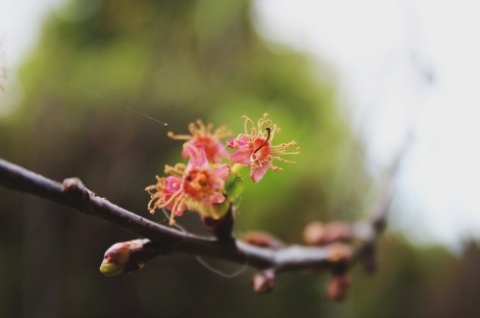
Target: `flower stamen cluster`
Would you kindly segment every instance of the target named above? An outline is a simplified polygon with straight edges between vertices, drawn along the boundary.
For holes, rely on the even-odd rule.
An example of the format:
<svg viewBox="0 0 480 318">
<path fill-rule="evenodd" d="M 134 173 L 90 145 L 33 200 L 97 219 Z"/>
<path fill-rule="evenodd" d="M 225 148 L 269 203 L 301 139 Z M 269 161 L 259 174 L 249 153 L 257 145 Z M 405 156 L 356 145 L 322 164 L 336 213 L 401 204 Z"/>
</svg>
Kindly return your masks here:
<svg viewBox="0 0 480 318">
<path fill-rule="evenodd" d="M 224 183 L 230 174 L 230 167 L 226 164 L 210 164 L 207 159 L 204 150 L 201 148 L 188 147 L 187 152 L 190 156 L 189 164 L 185 165 L 180 163 L 172 167 L 167 165 L 164 172 L 171 175 L 167 177 L 157 177 L 157 183 L 146 188 L 151 197 L 148 207 L 149 211 L 153 214 L 155 210 L 164 208 L 171 211 L 169 223 L 171 225 L 175 224 L 174 216 L 181 216 L 187 210 L 196 211 L 204 215 L 215 217 L 212 208 L 213 204 L 222 203 L 225 199 L 223 192 Z"/>
<path fill-rule="evenodd" d="M 184 149 L 182 153 L 182 157 L 188 157 L 186 150 L 188 147 L 193 146 L 197 148 L 203 148 L 208 160 L 211 162 L 219 163 L 220 162 L 229 155 L 225 148 L 225 147 L 221 140 L 231 135 L 231 131 L 224 125 L 216 129 L 214 133 L 212 133 L 213 125 L 209 124 L 205 125 L 202 120 L 198 120 L 194 123 L 190 123 L 188 128 L 191 135 L 178 135 L 171 131 L 167 133 L 169 137 L 175 140 L 185 140 Z"/>
<path fill-rule="evenodd" d="M 195 211 L 204 216 L 219 219 L 224 215 L 235 198 L 239 196 L 243 188 L 243 181 L 236 175 L 237 169 L 221 163 L 224 158 L 228 158 L 236 166 L 243 165 L 251 169 L 250 177 L 255 182 L 260 181 L 268 170 L 279 171 L 284 170 L 272 163 L 273 160 L 295 164 L 295 162 L 284 159 L 280 156 L 299 153 L 299 148 L 292 152 L 287 150 L 297 145 L 295 141 L 272 146 L 271 142 L 276 132 L 281 130 L 264 114 L 256 124 L 248 116 L 243 116 L 245 132 L 227 141 L 227 146 L 236 150 L 234 154 L 229 154 L 220 140 L 231 134 L 226 126 L 222 126 L 212 133 L 212 124 L 206 125 L 200 120 L 190 124 L 189 129 L 191 135 L 179 135 L 169 132 L 168 136 L 176 140 L 185 140 L 182 156 L 190 159 L 187 164 L 179 163 L 174 166 L 165 165 L 165 171 L 166 177 L 156 177 L 157 183 L 146 188 L 151 198 L 147 208 L 152 214 L 158 209 L 166 209 L 171 211 L 169 225 L 175 224 L 175 216 L 181 216 L 186 210 Z"/>
<path fill-rule="evenodd" d="M 293 164 L 297 163 L 280 157 L 286 155 L 299 154 L 300 148 L 297 147 L 295 152 L 287 150 L 298 145 L 295 141 L 273 145 L 271 143 L 276 132 L 281 132 L 277 125 L 267 118 L 267 114 L 264 114 L 256 124 L 248 116 L 241 116 L 245 120 L 244 127 L 245 132 L 227 141 L 227 144 L 230 148 L 238 150 L 228 158 L 234 163 L 239 163 L 250 168 L 251 172 L 250 177 L 255 182 L 259 182 L 264 176 L 268 169 L 275 171 L 284 171 L 281 167 L 273 164 L 273 160 Z"/>
</svg>

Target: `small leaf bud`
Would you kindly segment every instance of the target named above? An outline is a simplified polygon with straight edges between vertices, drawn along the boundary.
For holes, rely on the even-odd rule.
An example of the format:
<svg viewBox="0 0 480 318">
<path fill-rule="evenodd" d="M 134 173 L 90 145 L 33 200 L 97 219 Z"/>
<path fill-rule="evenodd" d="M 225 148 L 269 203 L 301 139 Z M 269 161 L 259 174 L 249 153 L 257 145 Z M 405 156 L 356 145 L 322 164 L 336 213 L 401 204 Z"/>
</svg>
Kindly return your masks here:
<svg viewBox="0 0 480 318">
<path fill-rule="evenodd" d="M 253 276 L 252 281 L 252 286 L 255 292 L 258 293 L 267 293 L 273 290 L 275 283 L 275 273 L 273 269 L 268 269 L 270 270 L 263 271 L 258 273 Z"/>
<path fill-rule="evenodd" d="M 145 239 L 139 239 L 125 242 L 120 242 L 113 245 L 105 252 L 103 261 L 100 267 L 100 272 L 104 275 L 108 277 L 137 270 L 142 269 L 145 263 L 155 255 L 155 250 L 149 240 Z"/>
<path fill-rule="evenodd" d="M 330 279 L 327 284 L 326 295 L 327 299 L 333 301 L 341 301 L 345 298 L 351 283 L 351 278 L 349 273 L 345 273 L 338 275 L 333 275 Z"/>
</svg>

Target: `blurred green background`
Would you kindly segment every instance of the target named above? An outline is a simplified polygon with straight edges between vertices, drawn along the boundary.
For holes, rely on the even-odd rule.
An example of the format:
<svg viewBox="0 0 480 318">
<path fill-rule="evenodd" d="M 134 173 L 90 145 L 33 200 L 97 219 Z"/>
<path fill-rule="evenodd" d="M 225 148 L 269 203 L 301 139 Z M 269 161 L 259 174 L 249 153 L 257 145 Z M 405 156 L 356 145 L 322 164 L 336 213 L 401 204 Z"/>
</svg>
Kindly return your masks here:
<svg viewBox="0 0 480 318">
<path fill-rule="evenodd" d="M 43 28 L 39 43 L 18 71 L 24 97 L 12 112 L 0 119 L 0 156 L 55 180 L 76 176 L 100 196 L 158 222 L 166 223 L 163 215 L 150 216 L 147 211 L 148 196 L 143 188 L 155 182 L 155 174 L 162 174 L 164 165 L 179 162 L 181 144 L 166 137 L 167 130 L 185 134 L 188 123 L 200 118 L 217 126 L 225 123 L 236 133 L 243 129 L 242 114 L 256 119 L 265 112 L 283 129 L 274 142 L 297 140 L 302 149 L 295 166 L 284 164 L 285 172 L 270 173 L 258 184 L 247 182 L 234 231 L 239 235 L 252 230 L 267 231 L 290 243 L 301 243 L 301 230 L 311 220 L 342 219 L 352 221 L 366 217 L 379 189 L 365 167 L 365 153 L 362 143 L 350 130 L 348 120 L 335 102 L 335 76 L 326 64 L 319 70 L 305 57 L 287 48 L 273 50 L 268 41 L 258 36 L 251 21 L 250 0 L 219 1 L 99 0 L 72 1 L 51 15 Z M 133 239 L 132 235 L 103 222 L 31 196 L 0 189 L 0 317 L 383 317 L 472 317 L 480 315 L 477 299 L 480 294 L 480 255 L 478 245 L 466 243 L 463 255 L 455 257 L 441 247 L 415 247 L 400 236 L 387 233 L 380 245 L 380 270 L 371 278 L 356 268 L 351 292 L 344 303 L 332 304 L 324 299 L 325 277 L 298 273 L 281 274 L 273 294 L 255 295 L 250 288 L 251 269 L 232 279 L 225 279 L 204 268 L 192 255 L 176 255 L 157 258 L 142 271 L 107 279 L 97 272 L 105 250 L 115 242 Z M 197 215 L 189 214 L 178 221 L 192 232 L 202 232 Z M 238 266 L 214 263 L 225 271 L 235 271 Z M 138 111 L 168 124 L 167 127 L 142 115 Z"/>
</svg>

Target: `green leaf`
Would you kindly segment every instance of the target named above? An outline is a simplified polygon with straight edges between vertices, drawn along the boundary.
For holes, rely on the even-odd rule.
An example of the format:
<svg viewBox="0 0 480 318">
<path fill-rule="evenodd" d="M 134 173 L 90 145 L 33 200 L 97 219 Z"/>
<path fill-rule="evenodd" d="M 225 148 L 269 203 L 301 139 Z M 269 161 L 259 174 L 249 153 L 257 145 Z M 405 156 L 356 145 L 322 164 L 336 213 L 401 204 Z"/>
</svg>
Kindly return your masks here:
<svg viewBox="0 0 480 318">
<path fill-rule="evenodd" d="M 230 202 L 232 202 L 236 199 L 242 194 L 245 187 L 244 181 L 243 180 L 239 175 L 235 173 L 231 173 L 228 179 L 226 180 L 225 185 L 225 192 L 227 197 Z"/>
</svg>

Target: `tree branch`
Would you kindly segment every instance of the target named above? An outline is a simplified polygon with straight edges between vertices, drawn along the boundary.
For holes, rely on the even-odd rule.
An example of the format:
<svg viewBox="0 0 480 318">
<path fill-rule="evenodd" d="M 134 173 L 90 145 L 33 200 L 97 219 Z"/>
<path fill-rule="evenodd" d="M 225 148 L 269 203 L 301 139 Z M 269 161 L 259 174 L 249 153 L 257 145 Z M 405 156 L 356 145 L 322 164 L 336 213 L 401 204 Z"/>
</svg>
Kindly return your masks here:
<svg viewBox="0 0 480 318">
<path fill-rule="evenodd" d="M 331 269 L 341 266 L 350 261 L 349 250 L 338 244 L 333 244 L 323 247 L 290 246 L 277 249 L 256 246 L 237 240 L 231 245 L 224 245 L 216 239 L 203 237 L 177 231 L 173 229 L 153 222 L 120 207 L 97 195 L 85 187 L 78 178 L 72 178 L 66 179 L 61 183 L 49 179 L 4 160 L 0 159 L 0 185 L 7 188 L 21 192 L 28 193 L 69 207 L 88 215 L 101 219 L 140 236 L 147 238 L 152 242 L 155 249 L 154 254 L 183 253 L 205 256 L 251 266 L 258 269 L 274 268 L 276 272 L 291 270 L 310 269 Z"/>
<path fill-rule="evenodd" d="M 287 246 L 266 234 L 253 233 L 243 241 L 235 239 L 232 235 L 233 222 L 232 211 L 220 220 L 202 218 L 205 225 L 216 237 L 204 237 L 178 231 L 151 221 L 120 207 L 97 195 L 84 186 L 78 178 L 65 179 L 61 184 L 19 166 L 0 159 L 0 185 L 13 190 L 34 195 L 74 209 L 85 214 L 101 219 L 144 238 L 115 244 L 106 252 L 100 269 L 106 276 L 110 276 L 138 269 L 147 261 L 157 256 L 173 253 L 184 253 L 214 258 L 250 266 L 260 271 L 252 277 L 252 288 L 259 293 L 270 292 L 274 287 L 276 274 L 284 271 L 299 270 L 329 270 L 331 275 L 327 285 L 326 297 L 337 302 L 345 297 L 351 280 L 348 270 L 359 262 L 369 274 L 376 269 L 377 242 L 386 225 L 386 219 L 393 195 L 394 182 L 401 162 L 412 139 L 408 138 L 386 172 L 381 194 L 373 210 L 371 219 L 367 222 L 360 222 L 352 228 L 344 223 L 331 223 L 329 228 L 333 234 L 326 242 L 323 237 L 314 247 L 297 245 Z"/>
</svg>

